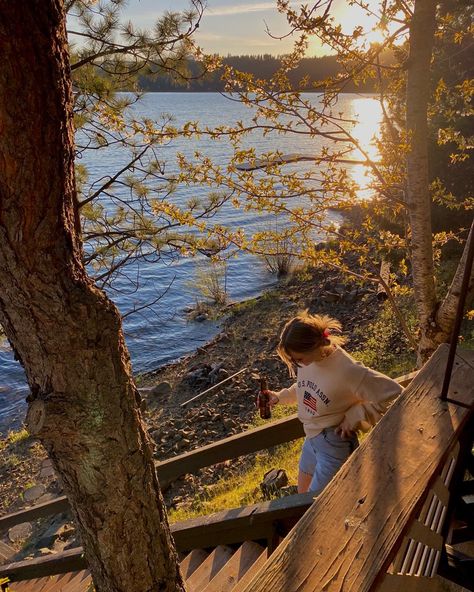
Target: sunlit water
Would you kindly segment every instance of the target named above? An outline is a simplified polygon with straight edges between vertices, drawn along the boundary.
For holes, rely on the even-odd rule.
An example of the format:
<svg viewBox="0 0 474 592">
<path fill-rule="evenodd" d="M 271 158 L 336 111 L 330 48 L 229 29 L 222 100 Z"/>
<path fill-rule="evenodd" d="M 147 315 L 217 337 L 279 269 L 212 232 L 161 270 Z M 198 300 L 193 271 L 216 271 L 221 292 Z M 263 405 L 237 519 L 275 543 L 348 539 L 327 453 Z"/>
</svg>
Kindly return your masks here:
<svg viewBox="0 0 474 592">
<path fill-rule="evenodd" d="M 211 321 L 189 323 L 183 310 L 201 296 L 192 287 L 195 276 L 196 260 L 182 259 L 168 264 L 141 264 L 140 285 L 136 293 L 130 295 L 130 285 L 124 280 L 117 285 L 117 292 L 110 295 L 123 313 L 153 300 L 164 291 L 164 296 L 151 308 L 127 317 L 123 323 L 135 373 L 148 371 L 180 357 L 206 342 L 218 331 L 218 323 Z M 176 125 L 191 120 L 199 121 L 203 125 L 214 126 L 231 123 L 239 119 L 249 121 L 251 116 L 248 110 L 238 103 L 228 100 L 216 93 L 150 93 L 144 97 L 136 111 L 152 119 L 159 119 L 162 113 L 173 113 Z M 24 399 L 28 391 L 22 367 L 14 360 L 8 344 L 0 344 L 0 433 L 19 425 L 23 417 L 25 408 Z M 276 282 L 259 259 L 245 254 L 229 261 L 227 273 L 227 288 L 231 299 L 240 300 L 254 296 Z M 380 108 L 377 101 L 369 97 L 351 94 L 340 97 L 339 110 L 349 117 L 360 116 L 360 120 L 353 132 L 373 159 L 377 156 L 371 141 L 379 126 Z M 177 151 L 192 155 L 197 148 L 219 164 L 225 165 L 233 152 L 226 142 L 201 139 L 191 143 L 183 140 L 162 148 L 163 159 L 170 163 L 167 173 L 174 169 L 173 158 Z M 316 154 L 321 146 L 322 139 L 278 136 L 251 138 L 246 145 L 255 147 L 256 155 L 274 150 L 280 150 L 284 153 L 297 153 Z M 88 167 L 91 180 L 115 173 L 123 163 L 123 152 L 109 150 L 105 153 L 88 155 L 81 161 Z M 222 221 L 229 225 L 242 228 L 250 233 L 258 229 L 267 228 L 272 221 L 270 216 L 245 213 L 227 207 L 220 215 Z M 365 197 L 366 167 L 351 165 L 349 169 L 351 175 L 361 187 L 360 195 Z M 199 193 L 204 196 L 206 189 L 180 188 L 173 198 L 182 201 Z M 288 170 L 311 166 L 306 163 L 289 165 Z M 318 100 L 316 95 L 307 95 L 314 101 Z"/>
</svg>

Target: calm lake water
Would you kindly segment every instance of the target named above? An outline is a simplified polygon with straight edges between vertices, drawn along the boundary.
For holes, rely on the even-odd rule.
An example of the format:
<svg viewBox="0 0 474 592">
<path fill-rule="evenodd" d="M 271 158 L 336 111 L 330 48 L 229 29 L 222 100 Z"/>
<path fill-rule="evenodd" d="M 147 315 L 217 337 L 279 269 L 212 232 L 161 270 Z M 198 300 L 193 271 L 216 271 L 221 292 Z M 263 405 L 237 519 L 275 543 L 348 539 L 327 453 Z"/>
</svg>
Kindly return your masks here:
<svg viewBox="0 0 474 592">
<path fill-rule="evenodd" d="M 164 292 L 163 296 L 152 308 L 126 317 L 124 327 L 135 373 L 149 371 L 188 353 L 214 336 L 219 329 L 215 321 L 188 322 L 183 310 L 196 302 L 200 295 L 193 286 L 196 276 L 196 259 L 182 259 L 174 262 L 155 264 L 141 264 L 139 289 L 132 295 L 129 282 L 123 280 L 117 284 L 117 291 L 109 294 L 124 315 L 133 308 L 155 300 L 158 295 Z M 138 113 L 157 120 L 165 113 L 174 114 L 176 126 L 192 119 L 210 127 L 231 123 L 238 120 L 251 121 L 251 112 L 240 104 L 229 100 L 216 93 L 149 93 L 135 108 Z M 14 359 L 7 343 L 0 343 L 0 433 L 19 426 L 25 411 L 24 399 L 28 389 L 22 368 Z M 227 272 L 227 287 L 231 300 L 242 300 L 256 295 L 276 282 L 275 277 L 268 272 L 260 260 L 247 254 L 243 254 L 229 261 Z M 357 137 L 368 145 L 380 119 L 380 106 L 371 96 L 347 94 L 340 97 L 340 111 L 349 116 L 359 115 L 361 120 L 354 130 Z M 201 139 L 191 141 L 181 140 L 161 149 L 162 158 L 168 162 L 167 173 L 177 169 L 173 162 L 177 151 L 191 156 L 197 148 L 219 164 L 226 165 L 233 151 L 226 142 Z M 257 154 L 278 149 L 286 153 L 302 153 L 313 154 L 319 151 L 321 140 L 280 136 L 247 139 L 247 145 L 255 148 Z M 88 167 L 90 180 L 113 174 L 123 165 L 123 152 L 109 148 L 105 153 L 85 155 L 81 162 Z M 244 213 L 227 207 L 216 218 L 229 225 L 242 228 L 250 233 L 258 229 L 267 228 L 272 221 L 270 216 Z M 205 195 L 207 190 L 195 188 L 178 188 L 174 197 L 178 202 L 196 195 Z M 363 167 L 351 165 L 351 174 L 362 183 L 364 175 Z M 288 166 L 296 169 L 310 165 L 301 163 Z M 318 95 L 309 95 L 316 103 Z"/>
</svg>

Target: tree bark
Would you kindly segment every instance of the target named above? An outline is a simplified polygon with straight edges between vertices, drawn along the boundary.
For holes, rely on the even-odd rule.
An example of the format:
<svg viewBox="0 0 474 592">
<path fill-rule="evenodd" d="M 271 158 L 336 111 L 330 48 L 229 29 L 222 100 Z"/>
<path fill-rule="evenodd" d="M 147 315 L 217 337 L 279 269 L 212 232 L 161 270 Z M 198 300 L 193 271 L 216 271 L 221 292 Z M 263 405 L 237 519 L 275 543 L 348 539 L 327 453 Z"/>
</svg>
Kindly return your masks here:
<svg viewBox="0 0 474 592">
<path fill-rule="evenodd" d="M 72 118 L 72 96 L 62 0 L 31 0 L 27 2 L 0 1 L 0 42 L 2 57 L 0 65 L 0 321 L 16 353 L 24 367 L 31 390 L 30 402 L 43 410 L 42 423 L 38 423 L 38 437 L 45 446 L 61 478 L 71 506 L 98 592 L 135 592 L 184 590 L 153 461 L 149 440 L 140 419 L 138 407 L 139 396 L 132 379 L 129 356 L 124 342 L 119 312 L 102 291 L 95 288 L 84 270 L 74 179 L 74 140 Z"/>
<path fill-rule="evenodd" d="M 435 289 L 432 241 L 431 204 L 429 189 L 427 109 L 430 95 L 430 70 L 435 27 L 435 14 L 436 6 L 434 0 L 415 0 L 414 11 L 410 27 L 410 49 L 408 61 L 406 96 L 406 126 L 410 144 L 410 150 L 407 156 L 407 202 L 409 213 L 411 236 L 411 253 L 415 298 L 419 317 L 421 333 L 420 337 L 419 358 L 423 360 L 432 349 L 434 333 L 439 332 L 434 319 L 437 305 Z"/>
<path fill-rule="evenodd" d="M 465 245 L 463 253 L 458 263 L 456 271 L 452 280 L 448 291 L 446 295 L 438 309 L 436 316 L 436 321 L 441 330 L 444 335 L 450 336 L 452 331 L 457 312 L 458 305 L 461 293 L 461 288 L 466 265 L 467 263 L 467 257 L 470 241 L 474 240 L 473 233 L 473 227 L 471 223 L 471 228 L 467 239 Z M 468 287 L 467 300 L 468 306 L 472 299 L 472 295 L 474 290 L 474 268 L 472 268 Z"/>
</svg>

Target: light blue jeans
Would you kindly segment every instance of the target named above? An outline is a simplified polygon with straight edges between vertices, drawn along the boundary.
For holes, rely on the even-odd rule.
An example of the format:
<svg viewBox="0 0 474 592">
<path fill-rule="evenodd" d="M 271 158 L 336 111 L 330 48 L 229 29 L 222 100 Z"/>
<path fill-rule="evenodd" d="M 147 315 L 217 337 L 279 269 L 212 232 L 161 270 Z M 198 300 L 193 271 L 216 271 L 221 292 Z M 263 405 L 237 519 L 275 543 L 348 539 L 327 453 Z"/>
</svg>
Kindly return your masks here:
<svg viewBox="0 0 474 592">
<path fill-rule="evenodd" d="M 358 447 L 359 443 L 356 435 L 349 438 L 343 438 L 335 432 L 335 428 L 327 428 L 315 437 L 306 439 L 303 445 L 299 465 L 299 470 L 307 474 L 312 475 L 312 479 L 310 483 L 309 490 L 317 495 L 323 490 L 354 450 Z"/>
</svg>

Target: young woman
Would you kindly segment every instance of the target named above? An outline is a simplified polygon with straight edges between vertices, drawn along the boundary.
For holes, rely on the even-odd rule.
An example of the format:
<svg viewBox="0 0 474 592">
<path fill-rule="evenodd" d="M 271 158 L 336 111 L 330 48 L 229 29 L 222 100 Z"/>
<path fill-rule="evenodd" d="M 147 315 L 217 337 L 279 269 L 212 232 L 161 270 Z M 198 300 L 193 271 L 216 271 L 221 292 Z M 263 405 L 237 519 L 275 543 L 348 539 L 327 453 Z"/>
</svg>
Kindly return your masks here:
<svg viewBox="0 0 474 592">
<path fill-rule="evenodd" d="M 283 329 L 277 352 L 288 367 L 290 376 L 297 379 L 293 385 L 278 392 L 270 391 L 270 405 L 297 403 L 299 418 L 303 424 L 306 437 L 302 450 L 299 466 L 298 492 L 312 491 L 319 494 L 358 445 L 356 430 L 369 430 L 385 412 L 390 402 L 400 394 L 402 389 L 398 383 L 388 377 L 357 362 L 341 347 L 345 339 L 338 334 L 342 328 L 339 322 L 327 316 L 312 315 L 305 312 L 290 320 Z"/>
</svg>

